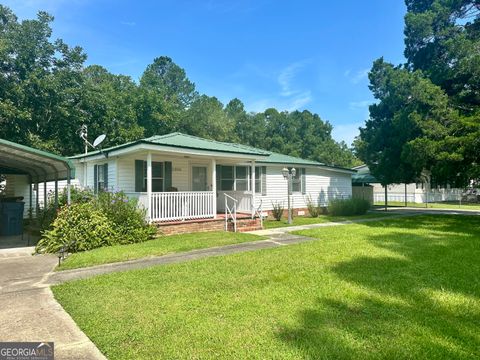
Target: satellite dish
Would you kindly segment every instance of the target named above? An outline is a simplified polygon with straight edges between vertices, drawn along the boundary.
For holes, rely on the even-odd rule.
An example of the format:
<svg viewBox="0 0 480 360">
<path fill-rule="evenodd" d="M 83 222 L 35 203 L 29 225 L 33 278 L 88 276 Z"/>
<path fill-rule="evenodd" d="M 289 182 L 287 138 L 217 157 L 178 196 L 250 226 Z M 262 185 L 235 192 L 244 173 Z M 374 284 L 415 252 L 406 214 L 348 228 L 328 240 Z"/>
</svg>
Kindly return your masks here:
<svg viewBox="0 0 480 360">
<path fill-rule="evenodd" d="M 92 144 L 95 149 L 97 147 L 105 140 L 106 136 L 105 134 L 103 134 L 99 135 L 94 141 L 93 144 Z"/>
</svg>

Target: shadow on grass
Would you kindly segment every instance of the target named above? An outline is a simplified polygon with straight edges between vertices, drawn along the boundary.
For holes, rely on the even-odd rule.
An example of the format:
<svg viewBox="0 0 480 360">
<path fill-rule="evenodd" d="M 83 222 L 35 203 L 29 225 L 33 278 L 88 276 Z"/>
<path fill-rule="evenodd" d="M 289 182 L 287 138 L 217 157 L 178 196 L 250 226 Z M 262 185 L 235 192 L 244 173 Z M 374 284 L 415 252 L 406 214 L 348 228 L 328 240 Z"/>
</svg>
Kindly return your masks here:
<svg viewBox="0 0 480 360">
<path fill-rule="evenodd" d="M 318 298 L 317 306 L 299 313 L 299 326 L 284 329 L 279 335 L 280 339 L 302 351 L 306 358 L 473 358 L 480 358 L 480 255 L 480 218 L 476 216 L 464 216 L 455 218 L 451 216 L 424 216 L 364 224 L 369 230 L 367 241 L 380 249 L 387 249 L 392 256 L 374 254 L 356 257 L 333 266 L 330 271 L 340 281 L 339 296 Z M 370 228 L 380 228 L 372 233 Z M 388 227 L 388 231 L 379 230 Z"/>
</svg>

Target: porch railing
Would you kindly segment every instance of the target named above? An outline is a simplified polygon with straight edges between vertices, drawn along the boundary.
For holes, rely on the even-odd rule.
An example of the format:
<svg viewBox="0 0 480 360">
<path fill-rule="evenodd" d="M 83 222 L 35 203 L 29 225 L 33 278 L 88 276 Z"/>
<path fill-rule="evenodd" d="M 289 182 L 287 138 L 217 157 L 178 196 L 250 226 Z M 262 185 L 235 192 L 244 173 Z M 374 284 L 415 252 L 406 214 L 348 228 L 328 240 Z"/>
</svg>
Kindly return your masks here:
<svg viewBox="0 0 480 360">
<path fill-rule="evenodd" d="M 216 212 L 214 205 L 214 192 L 204 191 L 206 192 L 158 192 L 152 193 L 150 216 L 150 221 L 159 221 L 161 222 L 213 218 Z M 145 209 L 148 209 L 148 195 L 145 193 L 130 193 L 127 195 L 138 198 L 139 205 Z"/>
<path fill-rule="evenodd" d="M 164 221 L 187 220 L 207 218 L 213 218 L 216 211 L 214 208 L 214 192 L 163 192 L 161 193 L 152 193 L 151 208 L 150 217 L 151 221 Z"/>
</svg>

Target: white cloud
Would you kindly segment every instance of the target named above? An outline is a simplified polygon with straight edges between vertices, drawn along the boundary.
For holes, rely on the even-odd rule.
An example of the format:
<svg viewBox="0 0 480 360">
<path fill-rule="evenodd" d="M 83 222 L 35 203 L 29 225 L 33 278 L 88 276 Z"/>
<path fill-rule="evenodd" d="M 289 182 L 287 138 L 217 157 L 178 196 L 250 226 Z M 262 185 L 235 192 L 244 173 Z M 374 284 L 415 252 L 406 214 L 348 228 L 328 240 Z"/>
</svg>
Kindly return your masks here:
<svg viewBox="0 0 480 360">
<path fill-rule="evenodd" d="M 353 101 L 349 103 L 349 108 L 353 110 L 363 109 L 368 108 L 368 106 L 372 104 L 374 102 L 371 100 L 364 100 L 362 101 Z"/>
<path fill-rule="evenodd" d="M 370 70 L 369 68 L 365 68 L 358 71 L 354 72 L 353 73 L 351 69 L 348 69 L 344 72 L 344 76 L 350 80 L 353 84 L 357 84 L 367 79 L 368 78 L 368 74 Z"/>
<path fill-rule="evenodd" d="M 136 22 L 130 21 L 121 21 L 120 24 L 123 25 L 132 27 L 136 25 Z"/>
<path fill-rule="evenodd" d="M 350 123 L 352 124 L 348 124 L 334 125 L 332 133 L 333 138 L 337 141 L 345 141 L 350 147 L 353 142 L 354 138 L 359 135 L 359 128 L 364 124 L 362 123 Z"/>
<path fill-rule="evenodd" d="M 298 90 L 293 90 L 291 84 L 294 79 L 296 75 L 305 65 L 305 61 L 300 62 L 296 62 L 289 65 L 280 71 L 279 76 L 278 74 L 277 80 L 281 88 L 280 95 L 287 97 L 298 93 Z"/>
</svg>

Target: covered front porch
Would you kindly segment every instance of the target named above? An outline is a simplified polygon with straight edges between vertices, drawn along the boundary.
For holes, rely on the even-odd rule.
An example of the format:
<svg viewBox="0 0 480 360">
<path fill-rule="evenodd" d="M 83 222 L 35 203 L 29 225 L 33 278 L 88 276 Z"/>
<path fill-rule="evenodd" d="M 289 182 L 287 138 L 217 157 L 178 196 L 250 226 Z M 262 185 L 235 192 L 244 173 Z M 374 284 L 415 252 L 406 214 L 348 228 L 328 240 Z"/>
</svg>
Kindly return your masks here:
<svg viewBox="0 0 480 360">
<path fill-rule="evenodd" d="M 181 158 L 154 153 L 148 153 L 142 167 L 144 184 L 142 189 L 147 191 L 132 192 L 126 193 L 131 197 L 137 198 L 140 204 L 146 211 L 146 216 L 150 222 L 170 222 L 209 219 L 223 219 L 234 216 L 237 214 L 254 216 L 257 210 L 256 185 L 255 178 L 259 178 L 259 169 L 255 164 L 255 160 L 241 161 L 233 159 L 207 159 L 196 157 Z M 138 158 L 136 159 L 136 183 L 140 174 Z"/>
</svg>

